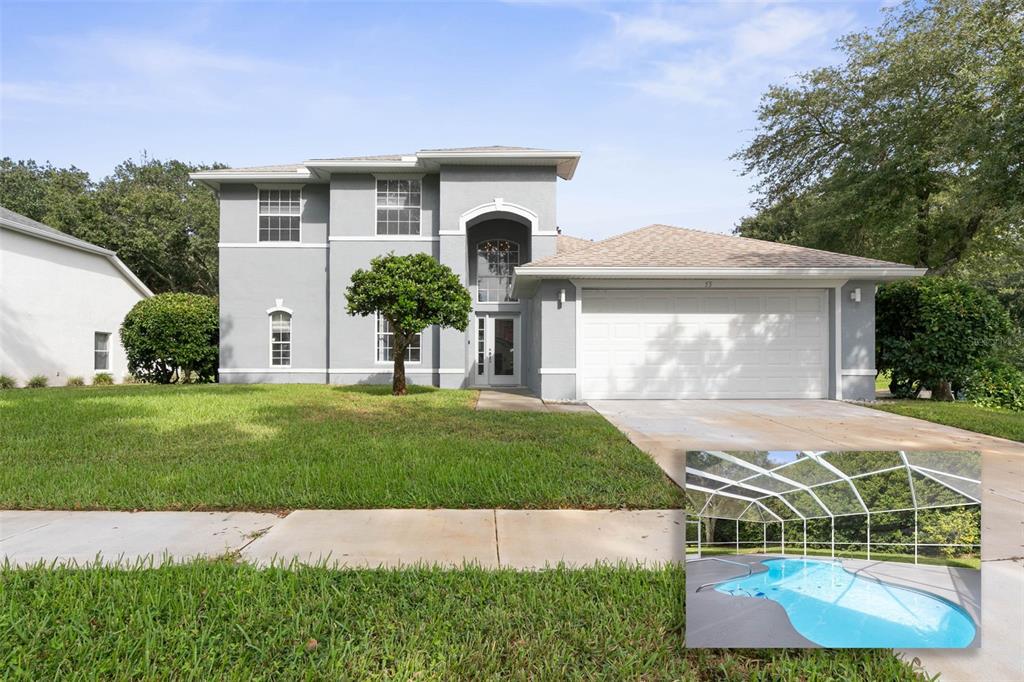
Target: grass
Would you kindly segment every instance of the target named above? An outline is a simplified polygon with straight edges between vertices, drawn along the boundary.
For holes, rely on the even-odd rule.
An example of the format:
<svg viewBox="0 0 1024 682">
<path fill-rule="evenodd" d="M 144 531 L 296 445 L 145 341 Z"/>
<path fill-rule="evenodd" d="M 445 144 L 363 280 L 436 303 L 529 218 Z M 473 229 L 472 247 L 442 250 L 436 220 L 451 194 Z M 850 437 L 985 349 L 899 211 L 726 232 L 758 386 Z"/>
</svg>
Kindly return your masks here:
<svg viewBox="0 0 1024 682">
<path fill-rule="evenodd" d="M 947 558 L 940 556 L 927 556 L 918 554 L 918 564 L 947 566 L 959 568 L 968 568 L 980 570 L 980 557 L 965 556 L 952 558 Z M 908 563 L 915 563 L 913 554 L 890 552 L 884 552 L 873 550 L 871 554 L 871 561 L 890 561 Z M 730 547 L 714 547 L 702 546 L 701 551 L 701 556 L 724 556 L 737 554 L 735 549 Z M 841 550 L 837 547 L 835 555 L 838 558 L 867 559 L 867 551 Z M 826 549 L 809 548 L 806 553 L 809 556 L 831 557 L 831 551 Z M 739 554 L 759 554 L 766 553 L 763 547 L 750 548 L 741 546 Z M 799 556 L 803 554 L 802 546 L 787 547 L 787 555 Z M 774 554 L 781 554 L 781 546 L 768 544 L 767 553 Z M 687 553 L 696 553 L 696 546 L 687 545 Z"/>
<path fill-rule="evenodd" d="M 1024 442 L 1024 413 L 1011 411 L 1006 409 L 982 407 L 968 402 L 946 402 L 927 400 L 903 400 L 887 399 L 863 404 L 867 407 L 933 422 L 1011 440 Z"/>
<path fill-rule="evenodd" d="M 185 679 L 648 680 L 921 680 L 908 665 L 885 650 L 685 650 L 683 568 L 597 567 L 583 570 L 511 571 L 409 569 L 335 571 L 320 567 L 258 569 L 224 560 L 142 569 L 0 569 L 0 665 L 7 679 Z"/>
<path fill-rule="evenodd" d="M 0 403 L 0 508 L 123 509 L 127 510 L 349 508 L 682 508 L 682 495 L 655 463 L 598 415 L 475 411 L 476 392 L 416 389 L 407 397 L 395 398 L 383 387 L 332 387 L 320 385 L 129 386 L 2 392 Z"/>
</svg>

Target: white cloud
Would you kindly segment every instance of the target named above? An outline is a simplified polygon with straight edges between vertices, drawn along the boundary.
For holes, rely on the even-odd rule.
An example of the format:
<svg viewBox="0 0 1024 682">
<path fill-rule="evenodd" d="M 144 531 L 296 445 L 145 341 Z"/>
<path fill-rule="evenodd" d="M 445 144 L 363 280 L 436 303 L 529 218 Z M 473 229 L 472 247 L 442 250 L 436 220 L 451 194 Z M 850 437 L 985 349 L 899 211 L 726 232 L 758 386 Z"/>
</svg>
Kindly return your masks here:
<svg viewBox="0 0 1024 682">
<path fill-rule="evenodd" d="M 760 91 L 766 81 L 784 78 L 801 69 L 820 64 L 824 53 L 837 37 L 852 28 L 851 12 L 834 5 L 781 5 L 769 2 L 743 4 L 721 1 L 713 4 L 692 5 L 648 6 L 631 13 L 608 13 L 611 25 L 605 34 L 587 44 L 580 50 L 577 60 L 581 66 L 617 72 L 621 81 L 646 94 L 699 104 L 714 105 L 730 101 L 736 90 L 750 86 Z"/>
</svg>

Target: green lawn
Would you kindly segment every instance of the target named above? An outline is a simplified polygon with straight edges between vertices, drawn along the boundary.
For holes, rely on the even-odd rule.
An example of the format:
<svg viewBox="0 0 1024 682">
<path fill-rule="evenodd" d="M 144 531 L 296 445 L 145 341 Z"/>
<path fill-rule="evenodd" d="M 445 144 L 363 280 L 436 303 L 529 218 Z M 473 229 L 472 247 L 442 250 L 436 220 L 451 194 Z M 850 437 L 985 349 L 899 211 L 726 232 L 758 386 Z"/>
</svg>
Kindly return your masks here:
<svg viewBox="0 0 1024 682">
<path fill-rule="evenodd" d="M 395 399 L 382 387 L 332 387 L 320 385 L 207 385 L 203 386 L 134 386 L 8 390 L 0 393 L 0 508 L 122 509 L 465 508 L 681 508 L 682 494 L 652 461 L 599 415 L 475 411 L 476 392 L 415 389 L 411 395 Z"/>
<path fill-rule="evenodd" d="M 998 408 L 981 407 L 967 402 L 944 402 L 928 400 L 895 400 L 887 399 L 863 404 L 868 407 L 994 436 L 1024 442 L 1024 413 Z"/>
<path fill-rule="evenodd" d="M 332 571 L 321 567 L 260 569 L 223 560 L 149 569 L 0 569 L 0 665 L 7 679 L 189 679 L 646 680 L 919 680 L 910 667 L 885 650 L 685 650 L 683 568 L 648 569 L 617 567 L 533 572 L 425 569 Z"/>
</svg>

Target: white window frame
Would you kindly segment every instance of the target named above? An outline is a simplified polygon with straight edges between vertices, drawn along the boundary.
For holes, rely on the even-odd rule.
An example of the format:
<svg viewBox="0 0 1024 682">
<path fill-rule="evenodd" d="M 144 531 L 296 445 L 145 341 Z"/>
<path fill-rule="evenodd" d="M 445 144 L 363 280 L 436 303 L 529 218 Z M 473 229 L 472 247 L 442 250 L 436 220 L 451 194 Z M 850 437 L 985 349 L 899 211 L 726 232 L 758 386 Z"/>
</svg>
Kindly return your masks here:
<svg viewBox="0 0 1024 682">
<path fill-rule="evenodd" d="M 268 329 L 269 333 L 268 338 L 269 342 L 268 349 L 268 367 L 273 368 L 291 368 L 292 364 L 292 357 L 294 333 L 294 317 L 293 313 L 290 309 L 282 307 L 268 309 Z M 279 314 L 287 315 L 288 325 L 288 333 L 287 350 L 288 360 L 287 364 L 275 364 L 274 359 L 274 346 L 275 342 L 274 337 L 274 315 Z"/>
<path fill-rule="evenodd" d="M 514 268 L 521 264 L 522 250 L 522 245 L 513 239 L 495 238 L 493 239 L 486 239 L 477 243 L 476 248 L 476 298 L 477 303 L 497 304 L 508 303 L 518 303 L 520 299 L 511 297 L 502 300 L 494 301 L 485 301 L 481 300 L 481 290 L 480 283 L 482 278 L 491 279 L 500 279 L 500 276 L 488 275 L 481 275 L 480 269 L 481 247 L 486 244 L 494 242 L 506 242 L 515 246 L 516 259 L 516 263 L 509 263 L 511 269 L 514 273 Z"/>
<path fill-rule="evenodd" d="M 422 219 L 423 189 L 422 175 L 375 175 L 374 190 L 374 234 L 379 237 L 417 237 L 422 235 L 423 231 Z M 379 203 L 380 182 L 399 182 L 401 181 L 415 182 L 419 183 L 419 203 L 414 206 L 397 207 Z M 402 208 L 409 209 L 416 209 L 418 213 L 418 218 L 416 222 L 416 231 L 408 233 L 391 233 L 387 232 L 381 233 L 378 216 L 378 210 L 402 210 Z"/>
<path fill-rule="evenodd" d="M 94 362 L 94 372 L 109 372 L 111 369 L 111 342 L 112 332 L 94 331 L 94 338 L 93 350 Z M 105 354 L 105 367 L 96 367 L 98 352 Z M 101 349 L 97 345 L 98 338 L 102 335 L 105 340 L 105 348 Z"/>
<path fill-rule="evenodd" d="M 257 188 L 256 207 L 257 211 L 256 226 L 256 244 L 288 246 L 300 244 L 302 239 L 302 214 L 305 205 L 304 186 L 299 186 L 284 184 L 258 184 Z M 277 214 L 263 213 L 261 209 L 261 192 L 274 190 L 283 191 L 299 191 L 299 208 L 297 216 L 299 220 L 299 231 L 298 240 L 260 240 L 260 223 L 262 217 L 285 216 L 291 217 L 293 214 Z"/>
<path fill-rule="evenodd" d="M 380 360 L 380 350 L 381 346 L 380 341 L 380 336 L 393 336 L 393 331 L 381 331 L 381 325 L 382 321 L 386 324 L 388 320 L 379 314 L 374 314 L 374 323 L 373 348 L 375 364 L 380 365 L 393 365 L 395 359 Z M 422 345 L 422 332 L 418 332 L 414 337 L 407 349 L 407 357 L 404 364 L 419 365 L 422 363 L 423 350 Z M 408 355 L 411 355 L 412 348 L 416 348 L 419 352 L 419 360 L 408 360 Z M 393 342 L 387 345 L 393 349 L 394 345 Z"/>
</svg>

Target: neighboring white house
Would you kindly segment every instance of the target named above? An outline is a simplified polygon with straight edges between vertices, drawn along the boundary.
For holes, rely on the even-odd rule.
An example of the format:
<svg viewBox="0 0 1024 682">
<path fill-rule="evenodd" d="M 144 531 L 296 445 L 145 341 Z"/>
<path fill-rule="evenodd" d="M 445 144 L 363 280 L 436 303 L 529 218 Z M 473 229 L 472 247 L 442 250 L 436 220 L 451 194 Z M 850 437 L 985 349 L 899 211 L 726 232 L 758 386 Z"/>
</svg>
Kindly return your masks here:
<svg viewBox="0 0 1024 682">
<path fill-rule="evenodd" d="M 34 375 L 47 376 L 50 385 L 64 385 L 69 377 L 80 376 L 90 383 L 97 373 L 110 373 L 118 383 L 127 373 L 126 357 L 119 338 L 119 328 L 125 316 L 135 303 L 153 294 L 117 257 L 114 252 L 73 237 L 16 213 L 0 207 L 0 374 L 12 377 L 21 385 Z"/>
</svg>

